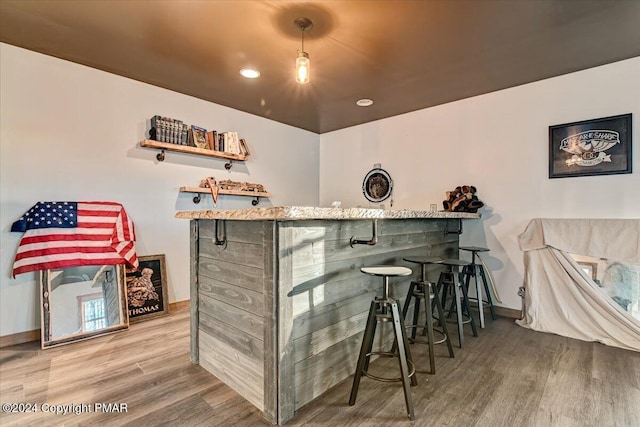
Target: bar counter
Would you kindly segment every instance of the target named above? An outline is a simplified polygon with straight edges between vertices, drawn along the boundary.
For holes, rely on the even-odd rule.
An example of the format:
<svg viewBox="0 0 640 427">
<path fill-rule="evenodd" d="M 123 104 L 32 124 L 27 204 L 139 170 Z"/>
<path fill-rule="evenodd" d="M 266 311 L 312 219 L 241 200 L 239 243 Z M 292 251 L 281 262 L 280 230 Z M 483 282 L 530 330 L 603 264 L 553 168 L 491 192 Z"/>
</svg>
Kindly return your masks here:
<svg viewBox="0 0 640 427">
<path fill-rule="evenodd" d="M 479 219 L 480 214 L 357 208 L 294 207 L 245 208 L 244 210 L 179 211 L 175 217 L 191 220 L 191 359 L 230 386 L 263 412 L 265 418 L 274 423 L 281 424 L 292 418 L 297 410 L 354 373 L 370 302 L 381 289 L 379 278 L 361 274 L 359 267 L 391 264 L 415 267 L 401 260 L 407 256 L 438 256 L 457 259 L 459 235 L 463 219 Z M 402 301 L 411 279 L 410 275 L 391 282 L 394 297 Z M 436 280 L 440 270 L 435 264 L 428 272 L 428 279 Z"/>
<path fill-rule="evenodd" d="M 189 219 L 218 219 L 241 220 L 275 220 L 279 221 L 294 220 L 347 220 L 380 219 L 471 219 L 480 218 L 480 214 L 461 212 L 428 211 L 414 210 L 390 210 L 366 208 L 331 208 L 315 207 L 286 206 L 282 207 L 255 208 L 236 210 L 206 210 L 177 212 L 176 218 Z"/>
</svg>

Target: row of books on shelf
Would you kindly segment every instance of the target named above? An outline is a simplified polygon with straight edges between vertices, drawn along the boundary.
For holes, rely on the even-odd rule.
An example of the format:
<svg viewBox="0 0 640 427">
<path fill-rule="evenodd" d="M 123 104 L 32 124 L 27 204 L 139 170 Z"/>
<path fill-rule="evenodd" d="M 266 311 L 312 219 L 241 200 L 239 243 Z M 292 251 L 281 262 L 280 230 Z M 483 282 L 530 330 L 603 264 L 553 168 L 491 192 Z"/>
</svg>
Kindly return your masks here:
<svg viewBox="0 0 640 427">
<path fill-rule="evenodd" d="M 245 140 L 238 137 L 238 133 L 229 131 L 219 133 L 214 130 L 209 130 L 193 125 L 189 125 L 180 120 L 170 118 L 157 115 L 151 118 L 151 128 L 149 133 L 150 139 L 162 142 L 195 147 L 245 156 L 250 154 Z"/>
</svg>

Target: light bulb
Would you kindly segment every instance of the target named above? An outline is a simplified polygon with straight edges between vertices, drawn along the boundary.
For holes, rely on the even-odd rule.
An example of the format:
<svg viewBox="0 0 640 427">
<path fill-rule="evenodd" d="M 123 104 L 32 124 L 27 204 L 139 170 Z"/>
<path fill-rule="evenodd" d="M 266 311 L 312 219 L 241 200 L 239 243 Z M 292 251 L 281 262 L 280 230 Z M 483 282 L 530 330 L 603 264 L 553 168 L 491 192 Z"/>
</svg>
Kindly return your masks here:
<svg viewBox="0 0 640 427">
<path fill-rule="evenodd" d="M 240 73 L 243 77 L 247 78 L 252 79 L 260 77 L 261 73 L 257 70 L 248 68 L 240 69 Z"/>
<path fill-rule="evenodd" d="M 310 62 L 308 53 L 303 51 L 299 51 L 296 61 L 296 81 L 299 83 L 308 83 L 310 75 Z"/>
</svg>

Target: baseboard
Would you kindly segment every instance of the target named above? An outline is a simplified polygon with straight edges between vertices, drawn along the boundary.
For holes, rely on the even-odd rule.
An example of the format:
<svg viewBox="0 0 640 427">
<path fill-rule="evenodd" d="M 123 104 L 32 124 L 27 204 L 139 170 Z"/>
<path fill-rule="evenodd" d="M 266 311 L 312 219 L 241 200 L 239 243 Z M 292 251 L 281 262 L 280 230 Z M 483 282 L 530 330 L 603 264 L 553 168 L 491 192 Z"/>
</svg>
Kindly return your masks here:
<svg viewBox="0 0 640 427">
<path fill-rule="evenodd" d="M 522 311 L 514 309 L 497 306 L 494 305 L 494 311 L 496 315 L 503 317 L 511 318 L 516 319 L 522 319 Z M 477 301 L 469 301 L 470 307 L 477 308 Z M 488 307 L 485 302 L 483 305 L 483 309 L 484 309 L 486 314 L 488 310 Z"/>
<path fill-rule="evenodd" d="M 190 300 L 183 300 L 185 301 L 180 301 L 174 302 L 169 304 L 169 309 L 170 313 L 172 311 L 184 309 L 188 309 L 190 306 Z"/>
<path fill-rule="evenodd" d="M 0 336 L 0 348 L 3 348 L 11 346 L 28 342 L 36 341 L 40 340 L 40 336 L 41 330 L 37 329 L 35 330 L 27 331 L 8 335 Z"/>
<path fill-rule="evenodd" d="M 494 310 L 496 314 L 496 315 L 515 319 L 521 319 L 522 317 L 522 312 L 523 311 L 514 309 L 496 306 L 494 306 Z"/>
<path fill-rule="evenodd" d="M 41 332 L 40 328 L 35 330 L 28 331 L 2 336 L 0 336 L 0 349 L 11 346 L 34 341 L 39 341 L 41 337 Z M 190 300 L 173 302 L 169 304 L 169 310 L 170 312 L 189 308 L 190 304 Z"/>
</svg>

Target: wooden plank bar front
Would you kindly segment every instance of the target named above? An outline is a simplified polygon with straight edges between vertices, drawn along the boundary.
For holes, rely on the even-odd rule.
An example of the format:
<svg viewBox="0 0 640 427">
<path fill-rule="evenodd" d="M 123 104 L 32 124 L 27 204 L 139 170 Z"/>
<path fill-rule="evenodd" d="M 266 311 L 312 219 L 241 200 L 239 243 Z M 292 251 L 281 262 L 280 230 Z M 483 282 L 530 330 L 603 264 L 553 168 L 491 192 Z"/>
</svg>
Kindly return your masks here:
<svg viewBox="0 0 640 427">
<path fill-rule="evenodd" d="M 415 267 L 404 262 L 402 257 L 419 255 L 458 258 L 459 235 L 446 231 L 457 229 L 457 222 L 464 218 L 479 218 L 478 214 L 449 214 L 438 212 L 431 218 L 421 218 L 412 210 L 399 217 L 377 219 L 378 240 L 375 246 L 349 244 L 351 237 L 370 239 L 372 231 L 370 216 L 382 215 L 374 209 L 350 210 L 355 219 L 345 219 L 345 212 L 336 212 L 336 219 L 327 219 L 328 211 L 318 212 L 316 208 L 301 208 L 295 211 L 284 211 L 280 208 L 256 208 L 239 211 L 209 211 L 179 212 L 176 217 L 192 219 L 192 328 L 192 360 L 223 381 L 262 411 L 266 419 L 279 425 L 291 419 L 297 410 L 353 374 L 370 302 L 381 290 L 379 279 L 360 273 L 359 268 L 366 265 L 393 264 Z M 402 302 L 412 276 L 392 281 L 392 295 Z M 215 220 L 224 232 L 225 244 L 215 245 Z M 435 281 L 441 269 L 434 265 L 428 272 L 428 279 Z M 321 219 L 309 218 L 314 211 Z M 435 214 L 423 211 L 423 216 Z"/>
</svg>

